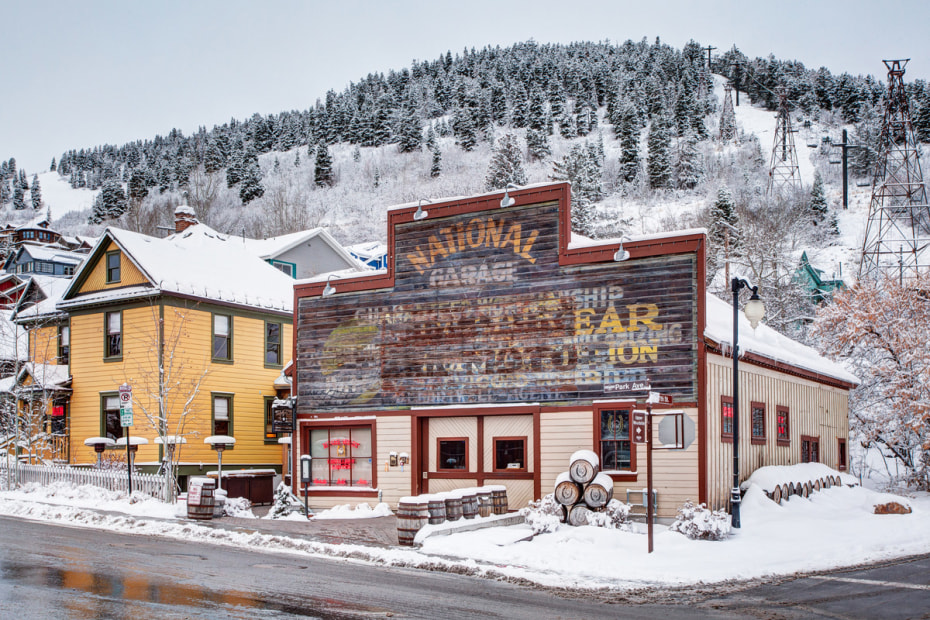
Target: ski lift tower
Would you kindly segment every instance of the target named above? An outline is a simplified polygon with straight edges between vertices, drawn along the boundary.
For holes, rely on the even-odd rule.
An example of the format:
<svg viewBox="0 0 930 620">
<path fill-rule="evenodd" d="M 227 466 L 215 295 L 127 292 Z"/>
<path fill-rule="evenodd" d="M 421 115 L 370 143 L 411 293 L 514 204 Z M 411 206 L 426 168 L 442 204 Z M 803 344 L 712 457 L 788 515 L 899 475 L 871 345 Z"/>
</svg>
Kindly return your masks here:
<svg viewBox="0 0 930 620">
<path fill-rule="evenodd" d="M 801 191 L 801 181 L 793 134 L 797 132 L 792 128 L 788 105 L 786 89 L 782 88 L 778 93 L 779 105 L 776 122 L 768 184 L 766 190 L 769 195 L 786 187 L 797 191 Z"/>
<path fill-rule="evenodd" d="M 860 278 L 872 276 L 882 272 L 898 274 L 901 281 L 906 277 L 914 277 L 922 269 L 930 266 L 930 256 L 927 251 L 930 240 L 930 211 L 919 159 L 919 146 L 908 108 L 908 100 L 903 81 L 907 59 L 883 60 L 888 70 L 888 89 L 886 93 L 882 130 L 879 141 L 878 160 L 872 185 L 872 193 L 859 274 Z"/>
</svg>

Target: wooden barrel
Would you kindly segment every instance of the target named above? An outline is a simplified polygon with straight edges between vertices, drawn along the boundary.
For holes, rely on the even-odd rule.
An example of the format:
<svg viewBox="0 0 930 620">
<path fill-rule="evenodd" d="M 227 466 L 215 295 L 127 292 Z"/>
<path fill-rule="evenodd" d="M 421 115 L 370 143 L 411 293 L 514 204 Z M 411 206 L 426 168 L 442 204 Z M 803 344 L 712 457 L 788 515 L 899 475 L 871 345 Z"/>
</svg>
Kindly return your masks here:
<svg viewBox="0 0 930 620">
<path fill-rule="evenodd" d="M 812 486 L 812 491 L 820 491 L 822 487 L 822 482 L 818 479 L 817 479 L 813 481 Z"/>
<path fill-rule="evenodd" d="M 428 519 L 429 524 L 437 525 L 445 522 L 446 518 L 445 498 L 444 494 L 432 494 L 434 495 L 422 496 L 427 500 L 429 518 Z"/>
<path fill-rule="evenodd" d="M 485 487 L 481 487 L 477 490 L 478 508 L 478 514 L 482 517 L 490 517 L 493 513 L 492 492 Z"/>
<path fill-rule="evenodd" d="M 447 492 L 444 500 L 446 515 L 446 520 L 451 521 L 455 521 L 463 517 L 462 496 L 457 492 Z"/>
<path fill-rule="evenodd" d="M 495 515 L 506 514 L 508 511 L 508 505 L 507 490 L 505 486 L 501 485 L 492 485 L 485 488 L 491 489 L 492 495 L 492 500 L 493 512 Z"/>
<path fill-rule="evenodd" d="M 585 504 L 592 509 L 597 509 L 606 506 L 613 496 L 613 480 L 606 474 L 602 473 L 598 473 L 591 482 L 584 490 L 583 495 Z"/>
<path fill-rule="evenodd" d="M 408 546 L 412 546 L 417 532 L 429 521 L 428 503 L 418 496 L 416 497 L 406 497 L 401 499 L 398 506 L 397 515 L 397 527 L 398 541 L 400 545 Z"/>
<path fill-rule="evenodd" d="M 832 477 L 830 476 L 826 476 L 821 479 L 823 489 L 828 489 L 832 487 L 833 486 Z"/>
<path fill-rule="evenodd" d="M 593 480 L 598 471 L 599 464 L 599 460 L 597 456 L 593 451 L 587 450 L 579 450 L 572 454 L 570 458 L 570 463 L 569 472 L 572 480 L 581 484 L 586 484 Z"/>
<path fill-rule="evenodd" d="M 568 523 L 574 526 L 581 526 L 588 525 L 588 516 L 592 511 L 582 502 L 571 507 L 568 514 L 567 523 Z"/>
<path fill-rule="evenodd" d="M 786 501 L 790 500 L 789 499 L 791 494 L 790 487 L 788 484 L 783 483 L 781 486 L 782 496 L 782 498 Z"/>
<path fill-rule="evenodd" d="M 775 486 L 770 496 L 775 503 L 780 504 L 782 499 L 782 490 L 781 486 Z"/>
<path fill-rule="evenodd" d="M 214 497 L 216 481 L 210 478 L 202 477 L 190 478 L 188 489 L 187 514 L 188 518 L 198 520 L 209 520 L 213 518 L 214 514 Z"/>
<path fill-rule="evenodd" d="M 554 497 L 559 504 L 571 506 L 581 501 L 583 494 L 583 486 L 572 480 L 569 472 L 562 472 L 556 479 L 554 493 Z"/>
<path fill-rule="evenodd" d="M 802 484 L 800 495 L 805 498 L 809 497 L 812 491 L 812 486 L 809 481 Z"/>
<path fill-rule="evenodd" d="M 462 514 L 465 519 L 473 519 L 477 516 L 478 512 L 477 494 L 474 489 L 462 489 Z"/>
<path fill-rule="evenodd" d="M 834 485 L 837 486 L 842 486 L 842 480 L 840 476 L 841 475 L 838 475 L 834 476 Z"/>
</svg>

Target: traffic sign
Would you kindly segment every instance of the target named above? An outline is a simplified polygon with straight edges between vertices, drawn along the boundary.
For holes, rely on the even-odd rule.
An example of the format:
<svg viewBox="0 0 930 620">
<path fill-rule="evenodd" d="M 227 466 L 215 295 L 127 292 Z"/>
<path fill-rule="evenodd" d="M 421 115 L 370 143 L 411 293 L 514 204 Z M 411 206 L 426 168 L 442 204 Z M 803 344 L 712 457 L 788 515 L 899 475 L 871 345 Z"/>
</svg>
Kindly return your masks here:
<svg viewBox="0 0 930 620">
<path fill-rule="evenodd" d="M 633 411 L 632 414 L 631 433 L 632 441 L 635 444 L 641 444 L 646 443 L 646 413 L 642 411 Z"/>
<path fill-rule="evenodd" d="M 133 426 L 132 388 L 129 384 L 125 383 L 119 386 L 120 412 L 120 423 L 121 427 L 129 427 Z"/>
</svg>

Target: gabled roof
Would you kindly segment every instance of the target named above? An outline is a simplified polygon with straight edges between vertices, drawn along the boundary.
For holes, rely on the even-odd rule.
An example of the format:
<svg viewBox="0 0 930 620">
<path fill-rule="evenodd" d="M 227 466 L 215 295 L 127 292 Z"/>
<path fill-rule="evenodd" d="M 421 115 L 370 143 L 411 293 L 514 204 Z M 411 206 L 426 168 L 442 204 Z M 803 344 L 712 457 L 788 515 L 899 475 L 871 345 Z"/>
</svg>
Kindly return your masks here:
<svg viewBox="0 0 930 620">
<path fill-rule="evenodd" d="M 293 305 L 293 279 L 258 258 L 244 248 L 241 239 L 220 234 L 206 225 L 198 224 L 180 233 L 161 239 L 112 227 L 106 230 L 75 275 L 57 307 L 62 309 L 164 294 L 209 301 L 278 313 L 291 313 Z M 103 256 L 112 241 L 147 280 L 147 284 L 112 288 L 86 292 L 81 290 L 90 272 Z"/>
<path fill-rule="evenodd" d="M 78 266 L 88 255 L 66 250 L 54 245 L 46 245 L 24 244 L 8 257 L 4 264 L 4 269 L 9 265 L 17 263 L 23 254 L 27 254 L 34 259 L 68 265 Z"/>
<path fill-rule="evenodd" d="M 54 390 L 69 389 L 71 384 L 71 378 L 69 367 L 65 365 L 43 364 L 36 364 L 30 361 L 26 361 L 22 366 L 17 376 L 17 383 L 22 384 L 26 376 L 31 376 L 33 380 L 35 387 L 39 389 Z"/>
<path fill-rule="evenodd" d="M 349 253 L 326 229 L 320 227 L 304 231 L 258 240 L 239 237 L 239 239 L 250 252 L 265 260 L 273 259 L 283 254 L 289 250 L 303 243 L 319 238 L 351 266 L 359 266 L 358 260 Z"/>
<path fill-rule="evenodd" d="M 41 215 L 15 228 L 15 230 L 42 229 L 51 232 L 58 232 L 49 228 L 50 224 L 47 215 Z"/>
<path fill-rule="evenodd" d="M 797 342 L 783 335 L 761 322 L 754 331 L 743 312 L 738 312 L 739 343 L 740 357 L 750 354 L 772 362 L 776 365 L 781 364 L 821 376 L 825 376 L 853 386 L 860 384 L 858 378 L 846 370 L 841 365 L 823 357 L 812 348 Z M 706 317 L 705 338 L 718 345 L 722 349 L 731 350 L 733 337 L 733 306 L 709 293 L 706 296 Z"/>
<path fill-rule="evenodd" d="M 11 314 L 11 319 L 20 322 L 31 322 L 39 319 L 52 318 L 62 313 L 55 307 L 71 283 L 69 279 L 60 277 L 31 274 L 24 284 L 25 290 L 18 300 Z"/>
</svg>

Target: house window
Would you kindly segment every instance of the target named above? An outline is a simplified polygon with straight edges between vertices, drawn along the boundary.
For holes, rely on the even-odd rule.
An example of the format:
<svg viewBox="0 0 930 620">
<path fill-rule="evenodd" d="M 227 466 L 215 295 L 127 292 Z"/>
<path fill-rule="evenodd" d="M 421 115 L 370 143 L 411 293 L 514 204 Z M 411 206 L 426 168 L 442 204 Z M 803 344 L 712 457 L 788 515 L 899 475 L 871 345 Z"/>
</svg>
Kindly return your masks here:
<svg viewBox="0 0 930 620">
<path fill-rule="evenodd" d="M 275 397 L 264 397 L 264 437 L 266 442 L 275 443 L 277 442 L 277 434 L 274 430 L 273 421 L 273 411 L 272 407 Z"/>
<path fill-rule="evenodd" d="M 106 253 L 106 283 L 115 283 L 119 282 L 121 277 L 120 272 L 120 251 L 114 251 Z"/>
<path fill-rule="evenodd" d="M 734 414 L 733 401 L 732 397 L 726 396 L 721 396 L 721 438 L 723 441 L 732 442 L 733 436 L 733 430 Z"/>
<path fill-rule="evenodd" d="M 273 266 L 290 277 L 294 277 L 294 265 L 290 263 L 279 262 L 274 260 L 272 263 Z"/>
<path fill-rule="evenodd" d="M 790 429 L 789 422 L 789 411 L 787 407 L 779 406 L 776 409 L 776 425 L 777 433 L 776 440 L 778 445 L 786 446 L 790 444 L 790 437 L 789 433 Z"/>
<path fill-rule="evenodd" d="M 633 470 L 633 458 L 629 424 L 630 408 L 623 409 L 604 409 L 599 412 L 599 452 L 601 468 L 607 471 Z"/>
<path fill-rule="evenodd" d="M 75 266 L 64 266 L 63 269 L 63 275 L 68 276 L 73 276 L 75 268 L 73 267 Z"/>
<path fill-rule="evenodd" d="M 232 317 L 227 315 L 223 315 L 213 314 L 213 359 L 216 361 L 232 361 Z"/>
<path fill-rule="evenodd" d="M 348 426 L 341 427 L 312 428 L 309 432 L 311 462 L 312 486 L 360 487 L 372 487 L 372 426 Z"/>
<path fill-rule="evenodd" d="M 212 406 L 213 428 L 213 435 L 221 435 L 232 436 L 233 400 L 232 395 L 218 395 L 214 394 Z"/>
<path fill-rule="evenodd" d="M 819 462 L 819 437 L 816 437 L 801 435 L 801 463 L 815 462 Z"/>
<path fill-rule="evenodd" d="M 838 466 L 838 470 L 842 471 L 846 471 L 847 467 L 847 448 L 846 439 L 842 438 L 838 438 L 838 450 L 837 454 Z"/>
<path fill-rule="evenodd" d="M 526 458 L 526 437 L 502 437 L 500 438 L 494 438 L 494 471 L 527 471 Z"/>
<path fill-rule="evenodd" d="M 36 273 L 54 273 L 54 267 L 52 263 L 41 261 L 36 261 Z"/>
<path fill-rule="evenodd" d="M 766 439 L 765 418 L 765 404 L 758 402 L 751 402 L 751 444 L 764 444 Z"/>
<path fill-rule="evenodd" d="M 67 435 L 67 419 L 68 405 L 65 401 L 65 403 L 52 404 L 49 428 L 52 435 Z"/>
<path fill-rule="evenodd" d="M 468 438 L 442 438 L 437 440 L 437 470 L 468 470 Z"/>
<path fill-rule="evenodd" d="M 124 435 L 124 430 L 120 423 L 120 404 L 119 395 L 108 395 L 101 396 L 101 408 L 102 426 L 104 430 L 104 436 L 115 441 Z"/>
<path fill-rule="evenodd" d="M 110 358 L 119 358 L 122 354 L 122 339 L 121 316 L 121 311 L 105 312 L 105 327 L 106 331 L 105 352 L 105 357 Z"/>
<path fill-rule="evenodd" d="M 68 365 L 70 360 L 70 326 L 64 325 L 59 327 L 58 342 L 58 363 L 61 365 Z"/>
<path fill-rule="evenodd" d="M 282 325 L 279 323 L 265 323 L 265 365 L 281 365 L 281 337 Z"/>
</svg>

